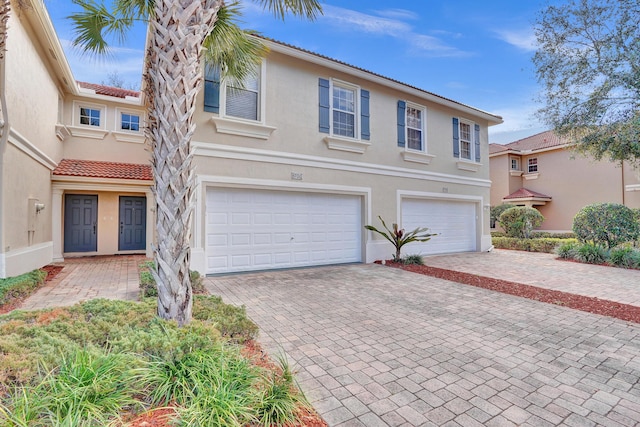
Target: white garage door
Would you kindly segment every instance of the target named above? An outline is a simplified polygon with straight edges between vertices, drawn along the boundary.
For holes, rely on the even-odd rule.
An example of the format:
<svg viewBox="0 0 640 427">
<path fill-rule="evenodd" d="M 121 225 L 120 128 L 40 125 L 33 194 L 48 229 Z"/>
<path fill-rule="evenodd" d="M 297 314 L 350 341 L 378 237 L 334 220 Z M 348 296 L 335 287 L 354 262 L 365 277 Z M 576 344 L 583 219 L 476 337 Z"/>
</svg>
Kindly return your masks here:
<svg viewBox="0 0 640 427">
<path fill-rule="evenodd" d="M 361 200 L 359 196 L 312 193 L 221 188 L 212 188 L 207 191 L 207 212 L 206 241 L 207 273 L 219 273 L 355 262 L 361 262 L 362 241 Z"/>
<path fill-rule="evenodd" d="M 414 242 L 406 245 L 403 252 L 410 254 L 419 254 L 423 255 L 476 251 L 476 203 L 441 200 L 404 199 L 402 203 L 402 226 L 407 232 L 419 227 L 428 227 L 430 233 L 439 233 L 426 243 Z"/>
</svg>

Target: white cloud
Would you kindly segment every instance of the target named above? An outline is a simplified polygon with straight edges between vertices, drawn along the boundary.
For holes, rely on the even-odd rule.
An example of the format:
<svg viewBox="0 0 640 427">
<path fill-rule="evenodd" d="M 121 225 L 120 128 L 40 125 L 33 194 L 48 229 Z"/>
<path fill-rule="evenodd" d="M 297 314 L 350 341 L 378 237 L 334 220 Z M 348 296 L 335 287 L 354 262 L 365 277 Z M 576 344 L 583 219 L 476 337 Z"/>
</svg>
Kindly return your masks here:
<svg viewBox="0 0 640 427">
<path fill-rule="evenodd" d="M 373 11 L 377 14 L 384 17 L 393 19 L 410 20 L 419 20 L 419 15 L 412 11 L 403 9 L 386 9 L 384 10 L 379 10 Z"/>
<path fill-rule="evenodd" d="M 500 30 L 494 31 L 499 39 L 521 50 L 528 52 L 535 51 L 537 48 L 537 42 L 532 28 L 528 28 L 520 31 L 514 30 Z"/>
<path fill-rule="evenodd" d="M 503 124 L 495 126 L 489 128 L 489 142 L 502 144 L 512 142 L 519 139 L 538 133 L 548 128 L 534 115 L 538 107 L 533 102 L 529 104 L 521 105 L 506 106 L 502 108 L 492 110 L 491 112 L 502 117 L 504 121 Z"/>
</svg>

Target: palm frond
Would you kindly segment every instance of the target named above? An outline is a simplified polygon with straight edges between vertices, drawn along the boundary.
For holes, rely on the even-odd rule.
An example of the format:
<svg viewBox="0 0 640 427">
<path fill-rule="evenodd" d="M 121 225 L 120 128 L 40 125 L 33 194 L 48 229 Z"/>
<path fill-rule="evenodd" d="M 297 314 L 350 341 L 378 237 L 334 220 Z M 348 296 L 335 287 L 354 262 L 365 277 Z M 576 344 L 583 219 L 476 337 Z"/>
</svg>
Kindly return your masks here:
<svg viewBox="0 0 640 427">
<path fill-rule="evenodd" d="M 243 83 L 247 77 L 256 74 L 259 66 L 268 49 L 258 38 L 251 36 L 256 32 L 249 30 L 241 30 L 239 18 L 242 13 L 238 3 L 223 6 L 219 11 L 213 30 L 205 40 L 204 45 L 205 49 L 204 58 L 206 63 L 219 67 L 221 78 L 226 79 L 233 87 L 243 87 Z"/>
<path fill-rule="evenodd" d="M 319 1 L 315 0 L 253 0 L 257 3 L 261 5 L 264 9 L 268 10 L 274 14 L 274 16 L 280 19 L 284 19 L 287 14 L 304 17 L 309 20 L 315 20 L 318 14 L 322 14 L 322 7 Z"/>
<path fill-rule="evenodd" d="M 101 3 L 99 4 L 92 0 L 73 0 L 73 3 L 79 5 L 83 10 L 67 17 L 73 22 L 73 30 L 75 37 L 72 42 L 73 46 L 79 48 L 86 53 L 100 55 L 109 53 L 107 37 L 113 36 L 120 42 L 124 41 L 127 33 L 134 23 L 134 19 L 130 16 L 124 16 L 116 10 L 113 14 Z"/>
<path fill-rule="evenodd" d="M 115 7 L 114 11 L 121 16 L 129 18 L 133 20 L 149 22 L 147 21 L 154 15 L 155 0 L 117 0 L 114 6 Z"/>
</svg>

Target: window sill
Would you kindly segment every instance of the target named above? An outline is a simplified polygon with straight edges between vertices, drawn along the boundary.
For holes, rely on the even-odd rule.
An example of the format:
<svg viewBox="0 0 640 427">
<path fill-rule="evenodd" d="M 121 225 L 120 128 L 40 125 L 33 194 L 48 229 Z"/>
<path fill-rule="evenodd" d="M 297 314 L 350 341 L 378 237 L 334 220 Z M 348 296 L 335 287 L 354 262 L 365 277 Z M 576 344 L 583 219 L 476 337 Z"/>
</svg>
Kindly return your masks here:
<svg viewBox="0 0 640 427">
<path fill-rule="evenodd" d="M 108 133 L 108 131 L 103 129 L 98 128 L 86 127 L 72 126 L 68 126 L 67 128 L 71 135 L 75 137 L 82 137 L 103 140 Z"/>
<path fill-rule="evenodd" d="M 61 124 L 56 124 L 55 127 L 56 135 L 59 140 L 63 142 L 66 139 L 70 136 L 71 136 L 71 132 L 69 130 L 65 125 Z"/>
<path fill-rule="evenodd" d="M 146 137 L 141 133 L 132 133 L 116 131 L 111 131 L 116 140 L 120 142 L 139 143 L 144 143 Z"/>
<path fill-rule="evenodd" d="M 211 119 L 218 133 L 242 136 L 251 138 L 267 140 L 276 129 L 276 128 L 257 123 L 232 120 L 218 117 L 212 117 Z"/>
<path fill-rule="evenodd" d="M 472 171 L 470 172 L 478 172 L 482 164 L 469 161 L 460 160 L 456 162 L 458 170 Z"/>
<path fill-rule="evenodd" d="M 363 154 L 366 150 L 372 143 L 365 142 L 361 140 L 350 139 L 334 137 L 330 136 L 327 136 L 323 139 L 329 149 L 358 153 Z"/>
<path fill-rule="evenodd" d="M 408 162 L 412 162 L 424 164 L 428 165 L 435 156 L 426 153 L 421 151 L 411 150 L 407 150 L 402 152 L 403 159 Z"/>
<path fill-rule="evenodd" d="M 510 175 L 514 177 L 518 177 L 523 175 L 523 171 L 513 170 L 511 170 L 510 173 Z"/>
<path fill-rule="evenodd" d="M 526 180 L 533 180 L 538 178 L 539 177 L 539 173 L 537 172 L 533 172 L 535 173 L 529 173 L 523 174 L 523 178 Z"/>
</svg>

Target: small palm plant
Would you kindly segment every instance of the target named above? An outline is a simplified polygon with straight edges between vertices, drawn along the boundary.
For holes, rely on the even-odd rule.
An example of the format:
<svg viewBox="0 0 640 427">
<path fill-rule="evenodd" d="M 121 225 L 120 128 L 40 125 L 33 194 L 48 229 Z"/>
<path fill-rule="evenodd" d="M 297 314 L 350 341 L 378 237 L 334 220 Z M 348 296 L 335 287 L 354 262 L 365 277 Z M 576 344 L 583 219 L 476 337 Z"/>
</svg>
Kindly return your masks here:
<svg viewBox="0 0 640 427">
<path fill-rule="evenodd" d="M 396 223 L 392 223 L 392 230 L 389 229 L 383 219 L 379 215 L 378 217 L 386 231 L 381 231 L 371 225 L 365 225 L 365 229 L 378 233 L 393 244 L 396 249 L 396 252 L 393 258 L 394 263 L 401 261 L 401 248 L 405 245 L 414 241 L 421 242 L 425 242 L 430 240 L 432 236 L 438 235 L 436 234 L 427 233 L 428 228 L 419 227 L 407 233 L 404 229 L 399 229 Z"/>
</svg>

